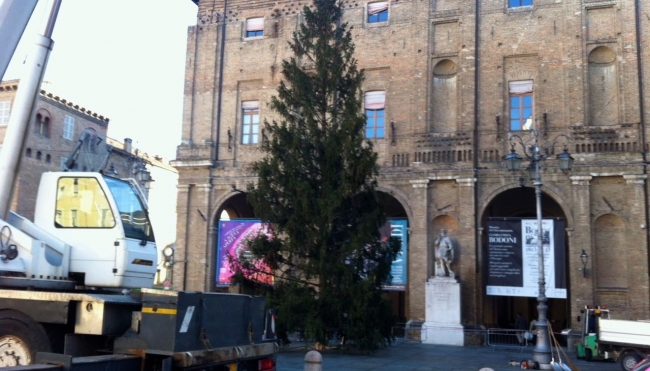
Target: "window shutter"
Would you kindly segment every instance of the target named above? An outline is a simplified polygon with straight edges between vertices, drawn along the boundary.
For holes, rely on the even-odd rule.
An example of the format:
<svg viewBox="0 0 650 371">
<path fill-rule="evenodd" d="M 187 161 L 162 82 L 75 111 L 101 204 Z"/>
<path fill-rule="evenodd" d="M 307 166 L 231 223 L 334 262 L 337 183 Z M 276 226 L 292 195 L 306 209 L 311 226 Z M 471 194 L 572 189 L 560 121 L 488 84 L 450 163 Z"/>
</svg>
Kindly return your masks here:
<svg viewBox="0 0 650 371">
<path fill-rule="evenodd" d="M 251 18 L 246 20 L 246 31 L 263 31 L 264 27 L 264 18 Z"/>
<path fill-rule="evenodd" d="M 243 101 L 242 104 L 242 109 L 259 109 L 259 101 Z"/>
<path fill-rule="evenodd" d="M 388 9 L 389 3 L 387 2 L 377 2 L 373 3 L 369 3 L 368 6 L 368 13 L 369 15 L 373 15 L 381 12 Z"/>
<path fill-rule="evenodd" d="M 385 91 L 374 91 L 365 93 L 364 108 L 369 109 L 375 110 L 384 109 L 385 105 Z"/>
<path fill-rule="evenodd" d="M 533 91 L 533 80 L 525 80 L 523 81 L 513 81 L 509 82 L 509 93 L 512 94 L 521 94 L 532 93 Z"/>
</svg>

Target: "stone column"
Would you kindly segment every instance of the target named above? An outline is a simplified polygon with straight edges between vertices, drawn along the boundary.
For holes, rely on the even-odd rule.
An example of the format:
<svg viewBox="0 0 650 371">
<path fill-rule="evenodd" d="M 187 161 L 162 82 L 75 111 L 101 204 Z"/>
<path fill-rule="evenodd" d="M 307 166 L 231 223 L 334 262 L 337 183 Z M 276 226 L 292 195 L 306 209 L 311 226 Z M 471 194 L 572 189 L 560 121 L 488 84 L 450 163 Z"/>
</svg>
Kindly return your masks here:
<svg viewBox="0 0 650 371">
<path fill-rule="evenodd" d="M 480 283 L 480 275 L 476 274 L 478 261 L 480 257 L 481 251 L 477 249 L 476 233 L 477 229 L 480 225 L 475 224 L 478 216 L 475 214 L 476 208 L 475 189 L 477 178 L 467 178 L 457 179 L 458 186 L 459 217 L 461 224 L 459 230 L 468 232 L 458 237 L 458 245 L 456 253 L 458 263 L 457 264 L 456 271 L 462 283 L 461 299 L 463 312 L 461 318 L 462 322 L 476 324 L 480 323 L 478 311 L 479 295 L 478 286 Z"/>
<path fill-rule="evenodd" d="M 187 246 L 189 244 L 187 227 L 189 224 L 189 218 L 188 211 L 190 203 L 190 185 L 186 184 L 180 184 L 176 186 L 178 190 L 177 197 L 177 206 L 176 247 L 174 253 L 174 264 L 172 268 L 172 289 L 178 291 L 184 290 L 186 285 L 185 281 Z"/>
<path fill-rule="evenodd" d="M 628 209 L 630 214 L 630 218 L 629 222 L 630 228 L 628 237 L 630 241 L 643 241 L 627 247 L 628 253 L 628 260 L 627 265 L 630 270 L 628 274 L 629 280 L 629 291 L 628 296 L 630 312 L 630 318 L 647 318 L 650 314 L 649 302 L 650 301 L 648 289 L 649 285 L 647 259 L 648 261 L 648 249 L 646 236 L 647 230 L 645 215 L 649 210 L 646 210 L 644 190 L 646 183 L 647 175 L 643 174 L 623 175 L 629 187 L 633 187 L 628 198 Z"/>
<path fill-rule="evenodd" d="M 569 292 L 572 296 L 567 298 L 570 302 L 570 309 L 569 318 L 575 318 L 586 305 L 594 304 L 594 290 L 593 273 L 586 278 L 583 277 L 582 268 L 582 263 L 579 257 L 583 248 L 590 257 L 595 257 L 592 248 L 592 227 L 591 206 L 590 183 L 592 176 L 571 176 L 572 186 L 572 202 L 574 214 L 574 223 L 572 231 L 567 225 L 568 239 L 567 243 L 569 247 L 568 254 L 569 269 L 570 273 Z M 587 271 L 591 272 L 593 258 L 591 258 L 587 267 Z M 573 323 L 573 327 L 577 329 L 580 325 L 577 323 Z"/>
<path fill-rule="evenodd" d="M 410 221 L 408 268 L 408 280 L 409 322 L 406 326 L 414 329 L 423 323 L 425 316 L 425 284 L 427 280 L 429 268 L 428 265 L 429 260 L 428 237 L 428 214 L 429 204 L 428 195 L 429 179 L 417 179 L 410 181 L 413 188 L 412 200 L 413 210 L 413 220 Z"/>
<path fill-rule="evenodd" d="M 190 261 L 188 267 L 191 267 L 188 277 L 191 284 L 187 287 L 199 291 L 209 291 L 209 287 L 206 287 L 207 277 L 210 272 L 210 266 L 208 259 L 211 255 L 209 252 L 210 246 L 207 238 L 209 229 L 211 222 L 210 218 L 209 201 L 211 184 L 197 184 L 194 199 L 195 199 L 194 206 L 197 217 L 194 225 L 190 248 Z M 192 213 L 191 209 L 187 212 Z"/>
</svg>

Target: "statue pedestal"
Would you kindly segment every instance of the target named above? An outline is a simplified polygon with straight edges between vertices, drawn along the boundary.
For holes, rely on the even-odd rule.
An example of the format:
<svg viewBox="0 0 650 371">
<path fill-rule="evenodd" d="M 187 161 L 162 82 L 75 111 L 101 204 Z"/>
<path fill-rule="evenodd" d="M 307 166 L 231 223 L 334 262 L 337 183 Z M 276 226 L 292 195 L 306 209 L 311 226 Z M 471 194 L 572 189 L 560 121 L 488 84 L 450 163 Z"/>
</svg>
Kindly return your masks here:
<svg viewBox="0 0 650 371">
<path fill-rule="evenodd" d="M 422 325 L 421 338 L 422 343 L 433 344 L 464 346 L 464 332 L 461 323 L 461 310 L 460 285 L 455 278 L 447 277 L 431 277 L 426 283 L 426 322 Z"/>
</svg>

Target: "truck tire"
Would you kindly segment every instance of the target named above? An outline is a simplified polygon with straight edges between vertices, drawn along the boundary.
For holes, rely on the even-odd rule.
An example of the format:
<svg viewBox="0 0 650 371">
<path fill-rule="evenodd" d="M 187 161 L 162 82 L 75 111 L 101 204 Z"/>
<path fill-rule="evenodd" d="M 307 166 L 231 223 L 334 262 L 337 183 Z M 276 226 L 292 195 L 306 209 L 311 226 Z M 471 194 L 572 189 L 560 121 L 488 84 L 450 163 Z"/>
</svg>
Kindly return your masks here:
<svg viewBox="0 0 650 371">
<path fill-rule="evenodd" d="M 4 310 L 0 312 L 0 367 L 23 365 L 28 365 L 34 362 L 35 358 L 37 352 L 49 352 L 51 348 L 47 335 L 41 325 L 35 322 L 27 316 L 19 312 L 11 310 Z"/>
<path fill-rule="evenodd" d="M 632 351 L 628 351 L 623 354 L 619 359 L 620 363 L 621 366 L 624 371 L 630 371 L 633 367 L 635 365 L 639 362 L 641 361 L 642 357 L 639 356 L 639 355 Z"/>
<path fill-rule="evenodd" d="M 590 362 L 594 359 L 593 358 L 592 350 L 588 348 L 585 348 L 585 358 L 584 356 L 585 361 Z"/>
</svg>

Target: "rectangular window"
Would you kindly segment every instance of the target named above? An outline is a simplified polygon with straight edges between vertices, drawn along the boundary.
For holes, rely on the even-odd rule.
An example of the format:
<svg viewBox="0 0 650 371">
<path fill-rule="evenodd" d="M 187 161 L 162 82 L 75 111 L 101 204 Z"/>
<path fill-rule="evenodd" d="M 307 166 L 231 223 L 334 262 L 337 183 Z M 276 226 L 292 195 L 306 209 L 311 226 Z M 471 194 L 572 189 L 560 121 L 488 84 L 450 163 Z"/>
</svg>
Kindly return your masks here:
<svg viewBox="0 0 650 371">
<path fill-rule="evenodd" d="M 74 129 L 75 121 L 74 117 L 68 116 L 67 115 L 64 118 L 63 138 L 70 140 L 73 140 L 74 133 Z"/>
<path fill-rule="evenodd" d="M 61 177 L 58 182 L 56 201 L 55 224 L 56 228 L 113 228 L 116 224 L 115 217 L 111 211 L 108 198 L 96 178 L 81 178 Z"/>
<path fill-rule="evenodd" d="M 259 109 L 259 101 L 246 101 L 242 103 L 242 144 L 257 144 L 259 135 L 259 124 L 260 120 Z"/>
<path fill-rule="evenodd" d="M 524 81 L 517 81 L 509 82 L 510 121 L 510 130 L 513 131 L 533 129 L 533 80 L 526 80 Z"/>
<path fill-rule="evenodd" d="M 533 4 L 533 0 L 508 0 L 509 5 L 509 8 L 512 8 L 526 6 L 532 6 Z"/>
<path fill-rule="evenodd" d="M 246 37 L 259 37 L 264 35 L 264 18 L 250 18 L 246 20 Z"/>
<path fill-rule="evenodd" d="M 368 3 L 368 23 L 372 23 L 387 22 L 388 20 L 388 12 L 389 2 L 377 2 L 373 3 Z"/>
<path fill-rule="evenodd" d="M 364 106 L 367 119 L 366 122 L 366 130 L 365 134 L 366 138 L 385 138 L 385 91 L 374 91 L 372 92 L 366 92 L 364 99 Z"/>
<path fill-rule="evenodd" d="M 0 126 L 4 126 L 8 124 L 10 115 L 10 106 L 11 106 L 9 101 L 3 101 L 1 102 L 0 103 Z"/>
</svg>

